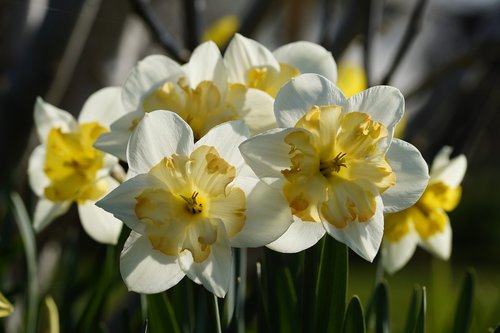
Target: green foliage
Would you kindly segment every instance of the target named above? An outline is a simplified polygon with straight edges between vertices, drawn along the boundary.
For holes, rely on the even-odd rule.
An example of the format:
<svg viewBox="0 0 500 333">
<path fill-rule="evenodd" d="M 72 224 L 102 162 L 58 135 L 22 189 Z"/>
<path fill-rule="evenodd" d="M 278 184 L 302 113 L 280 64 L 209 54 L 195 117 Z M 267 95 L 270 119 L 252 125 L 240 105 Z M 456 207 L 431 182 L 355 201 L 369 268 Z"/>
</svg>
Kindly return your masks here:
<svg viewBox="0 0 500 333">
<path fill-rule="evenodd" d="M 421 333 L 425 332 L 426 305 L 426 291 L 425 287 L 416 286 L 413 291 L 408 310 L 407 318 L 405 328 L 405 333 Z"/>
<path fill-rule="evenodd" d="M 473 313 L 472 314 L 473 309 L 475 286 L 475 274 L 473 270 L 469 270 L 466 275 L 463 284 L 459 299 L 457 305 L 455 313 L 455 318 L 453 328 L 453 333 L 467 333 L 470 327 Z"/>
<path fill-rule="evenodd" d="M 347 308 L 342 331 L 344 333 L 362 333 L 366 332 L 363 310 L 360 300 L 357 296 L 353 296 L 351 299 Z"/>
</svg>

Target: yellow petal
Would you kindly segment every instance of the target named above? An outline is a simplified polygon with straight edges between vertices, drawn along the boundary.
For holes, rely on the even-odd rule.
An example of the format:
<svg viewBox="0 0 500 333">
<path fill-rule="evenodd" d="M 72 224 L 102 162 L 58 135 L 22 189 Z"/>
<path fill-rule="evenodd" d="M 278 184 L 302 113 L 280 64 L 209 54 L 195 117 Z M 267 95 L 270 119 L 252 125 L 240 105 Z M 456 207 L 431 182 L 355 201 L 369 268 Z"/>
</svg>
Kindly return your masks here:
<svg viewBox="0 0 500 333">
<path fill-rule="evenodd" d="M 387 214 L 384 219 L 384 237 L 388 240 L 392 242 L 397 242 L 405 236 L 410 230 L 411 223 L 414 223 L 410 217 L 409 210 L 407 209 L 405 210 L 391 214 Z"/>
</svg>

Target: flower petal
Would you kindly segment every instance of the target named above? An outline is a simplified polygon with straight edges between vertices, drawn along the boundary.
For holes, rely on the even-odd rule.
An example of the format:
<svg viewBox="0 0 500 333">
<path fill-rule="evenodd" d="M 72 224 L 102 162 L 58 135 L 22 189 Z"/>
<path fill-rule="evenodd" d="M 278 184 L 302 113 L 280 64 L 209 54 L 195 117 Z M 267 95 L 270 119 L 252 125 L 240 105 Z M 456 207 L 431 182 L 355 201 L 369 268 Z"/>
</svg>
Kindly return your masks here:
<svg viewBox="0 0 500 333">
<path fill-rule="evenodd" d="M 316 244 L 325 234 L 325 229 L 321 223 L 313 222 L 304 222 L 294 216 L 294 220 L 286 232 L 275 241 L 267 245 L 267 247 L 275 251 L 286 253 L 296 253 L 304 250 Z"/>
<path fill-rule="evenodd" d="M 121 87 L 107 87 L 97 91 L 90 96 L 85 103 L 79 115 L 78 119 L 78 123 L 98 122 L 99 124 L 109 128 L 111 123 L 118 119 L 125 114 L 125 110 L 122 105 L 121 98 Z"/>
<path fill-rule="evenodd" d="M 331 53 L 321 46 L 317 44 L 305 41 L 300 41 L 288 44 L 276 49 L 273 53 L 278 62 L 292 66 L 298 69 L 302 73 L 314 73 L 322 75 L 331 81 L 336 83 L 337 77 L 337 67 L 334 59 Z"/>
<path fill-rule="evenodd" d="M 224 95 L 227 88 L 227 72 L 220 51 L 214 42 L 208 41 L 198 46 L 193 52 L 187 66 L 187 70 L 191 88 L 195 88 L 203 81 L 212 81 L 218 89 L 221 94 Z"/>
<path fill-rule="evenodd" d="M 260 179 L 276 188 L 281 189 L 284 182 L 284 178 L 281 171 L 290 168 L 291 164 L 289 154 L 290 146 L 285 143 L 284 139 L 289 133 L 301 130 L 297 129 L 291 128 L 289 129 L 279 129 L 271 130 L 265 133 L 252 137 L 241 144 L 239 148 L 245 160 L 251 168 Z"/>
<path fill-rule="evenodd" d="M 136 202 L 136 197 L 142 193 L 144 189 L 158 187 L 164 187 L 164 184 L 157 178 L 148 174 L 140 174 L 126 181 L 109 193 L 103 198 L 95 203 L 97 206 L 102 208 L 113 215 L 124 223 L 135 232 L 143 234 L 145 233 L 145 226 L 137 217 L 135 212 Z"/>
<path fill-rule="evenodd" d="M 381 250 L 382 258 L 381 258 L 384 269 L 390 274 L 392 274 L 404 267 L 414 254 L 419 239 L 418 234 L 413 231 L 406 234 L 401 239 L 396 242 L 389 241 L 386 239 L 384 239 Z"/>
<path fill-rule="evenodd" d="M 233 106 L 235 109 L 239 110 L 240 117 L 247 125 L 249 127 L 252 134 L 257 134 L 276 127 L 276 123 L 273 108 L 274 99 L 268 94 L 262 90 L 250 88 L 238 87 L 238 85 L 234 85 L 228 92 L 226 102 Z"/>
<path fill-rule="evenodd" d="M 392 213 L 400 211 L 413 205 L 421 196 L 427 186 L 429 178 L 427 165 L 420 153 L 414 146 L 402 140 L 397 139 L 393 139 L 390 147 L 387 153 L 386 157 L 393 170 L 396 174 L 396 184 L 383 193 L 382 196 L 384 203 L 384 213 Z"/>
<path fill-rule="evenodd" d="M 185 251 L 179 254 L 179 259 L 180 265 L 186 275 L 196 283 L 201 284 L 208 290 L 218 297 L 224 297 L 228 290 L 232 276 L 232 250 L 225 230 L 223 224 L 219 221 L 217 241 L 211 245 L 211 251 L 209 256 L 203 261 L 199 263 L 194 262 L 191 252 Z"/>
<path fill-rule="evenodd" d="M 392 138 L 396 124 L 400 121 L 404 113 L 405 107 L 404 97 L 398 89 L 390 86 L 375 86 L 353 96 L 348 100 L 349 106 L 349 111 L 357 111 L 370 114 L 374 120 L 383 124 L 387 129 L 389 133 L 389 138 Z"/>
<path fill-rule="evenodd" d="M 339 241 L 345 244 L 364 259 L 372 262 L 378 251 L 381 244 L 383 233 L 384 224 L 383 209 L 383 203 L 381 197 L 376 197 L 376 202 L 377 208 L 373 217 L 369 220 L 365 222 L 356 222 L 356 221 L 348 223 L 346 227 L 340 229 L 325 221 L 322 224 L 330 235 Z"/>
<path fill-rule="evenodd" d="M 301 117 L 309 111 L 313 105 L 322 106 L 328 106 L 335 105 L 343 107 L 347 105 L 347 100 L 339 89 L 330 81 L 321 75 L 308 73 L 310 74 L 303 74 L 294 78 L 283 86 L 276 97 L 274 108 L 278 127 L 293 127 Z"/>
<path fill-rule="evenodd" d="M 423 248 L 430 252 L 434 255 L 444 260 L 448 260 L 450 258 L 452 246 L 452 230 L 450 224 L 448 220 L 443 231 L 435 234 L 427 239 L 421 239 L 419 245 Z M 448 218 L 446 214 L 443 215 Z"/>
<path fill-rule="evenodd" d="M 73 131 L 77 129 L 78 125 L 75 119 L 71 114 L 52 105 L 44 101 L 42 98 L 38 97 L 35 104 L 34 118 L 40 142 L 45 143 L 49 133 L 52 128 L 61 128 L 63 132 Z"/>
<path fill-rule="evenodd" d="M 235 185 L 243 189 L 247 194 L 246 205 L 247 209 L 245 225 L 242 230 L 230 239 L 232 247 L 257 247 L 266 245 L 274 241 L 284 234 L 291 224 L 293 220 L 288 204 L 281 192 L 254 178 L 236 178 Z"/>
<path fill-rule="evenodd" d="M 122 228 L 122 222 L 117 219 L 111 214 L 94 204 L 96 203 L 92 201 L 88 201 L 78 205 L 79 214 L 82 225 L 87 234 L 96 241 L 102 243 L 116 245 Z M 118 182 L 110 177 L 105 178 L 108 185 L 109 190 L 116 188 L 119 185 Z"/>
<path fill-rule="evenodd" d="M 215 147 L 220 156 L 227 162 L 238 169 L 242 167 L 245 163 L 238 148 L 238 146 L 250 136 L 248 128 L 243 121 L 231 121 L 219 125 L 213 128 L 194 145 L 194 149 L 204 145 Z"/>
<path fill-rule="evenodd" d="M 70 201 L 54 202 L 44 198 L 40 198 L 36 205 L 34 213 L 33 222 L 33 226 L 36 232 L 40 232 L 52 222 L 56 218 L 62 215 L 68 211 L 70 207 L 71 203 Z"/>
<path fill-rule="evenodd" d="M 139 123 L 145 113 L 141 111 L 126 113 L 126 114 L 111 124 L 111 131 L 100 135 L 94 144 L 94 147 L 117 157 L 121 160 L 126 161 L 126 155 L 127 145 L 132 132 L 135 127 L 135 124 Z"/>
<path fill-rule="evenodd" d="M 34 150 L 31 155 L 29 159 L 28 173 L 30 185 L 33 191 L 36 195 L 40 197 L 44 196 L 44 189 L 50 185 L 50 181 L 44 171 L 46 154 L 46 146 L 42 145 L 38 145 Z"/>
<path fill-rule="evenodd" d="M 129 164 L 129 168 L 128 175 L 131 177 L 137 174 L 148 172 L 150 169 L 165 157 L 169 157 L 174 154 L 185 155 L 189 155 L 193 148 L 194 140 L 192 130 L 186 122 L 176 114 L 168 111 L 159 110 L 146 114 L 131 136 L 127 150 L 127 160 Z"/>
<path fill-rule="evenodd" d="M 177 257 L 173 256 L 168 256 L 160 252 L 153 249 L 148 238 L 140 235 L 132 231 L 123 248 L 120 258 L 120 271 L 123 279 L 129 290 L 140 293 L 151 294 L 161 292 L 175 286 L 185 275 L 179 265 Z"/>
<path fill-rule="evenodd" d="M 466 171 L 467 167 L 467 162 L 466 157 L 462 154 L 450 160 L 450 156 L 452 151 L 452 147 L 444 146 L 438 153 L 434 159 L 431 169 L 431 182 L 442 182 L 452 188 L 458 187 L 462 181 Z"/>
<path fill-rule="evenodd" d="M 233 83 L 241 83 L 245 84 L 247 80 L 248 71 L 255 67 L 260 67 L 269 66 L 277 71 L 281 70 L 278 62 L 270 51 L 266 47 L 255 41 L 238 34 L 236 34 L 229 44 L 225 53 L 224 57 L 228 70 L 229 81 Z"/>
<path fill-rule="evenodd" d="M 151 55 L 138 62 L 138 63 L 132 70 L 128 76 L 123 86 L 122 97 L 123 107 L 128 111 L 132 111 L 143 110 L 142 101 L 143 96 L 147 94 L 156 88 L 161 84 L 168 81 L 176 82 L 178 78 L 185 75 L 184 72 L 179 64 L 169 58 L 162 55 Z"/>
</svg>

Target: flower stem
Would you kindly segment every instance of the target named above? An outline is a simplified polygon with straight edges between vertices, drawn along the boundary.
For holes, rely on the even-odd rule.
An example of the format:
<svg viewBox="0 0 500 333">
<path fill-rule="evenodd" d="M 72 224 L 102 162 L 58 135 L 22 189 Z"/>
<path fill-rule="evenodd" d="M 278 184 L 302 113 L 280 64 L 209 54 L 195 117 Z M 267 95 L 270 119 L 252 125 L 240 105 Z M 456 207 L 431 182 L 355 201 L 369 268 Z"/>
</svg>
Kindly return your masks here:
<svg viewBox="0 0 500 333">
<path fill-rule="evenodd" d="M 237 294 L 236 317 L 238 321 L 237 326 L 237 333 L 245 333 L 245 306 L 246 286 L 247 264 L 247 249 L 242 247 L 239 251 L 239 264 L 238 285 Z"/>
<path fill-rule="evenodd" d="M 214 313 L 216 324 L 217 333 L 222 333 L 220 316 L 218 302 L 218 298 L 214 293 L 213 295 L 213 301 Z"/>
</svg>

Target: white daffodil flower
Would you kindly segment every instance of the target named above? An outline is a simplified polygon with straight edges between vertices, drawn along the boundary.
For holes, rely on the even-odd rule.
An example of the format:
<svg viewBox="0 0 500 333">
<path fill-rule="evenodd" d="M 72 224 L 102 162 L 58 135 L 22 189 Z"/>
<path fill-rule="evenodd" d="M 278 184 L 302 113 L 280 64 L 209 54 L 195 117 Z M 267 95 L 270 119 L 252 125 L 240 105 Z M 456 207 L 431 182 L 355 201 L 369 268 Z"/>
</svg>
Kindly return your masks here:
<svg viewBox="0 0 500 333">
<path fill-rule="evenodd" d="M 245 163 L 238 149 L 239 144 L 249 137 L 249 130 L 242 121 L 227 122 L 211 129 L 195 143 L 193 130 L 179 115 L 167 111 L 159 110 L 146 114 L 132 135 L 127 150 L 129 165 L 129 179 L 97 203 L 125 223 L 132 231 L 122 251 L 120 265 L 122 277 L 130 290 L 142 293 L 157 293 L 170 288 L 176 284 L 186 275 L 219 297 L 223 297 L 228 290 L 231 277 L 231 247 L 251 247 L 262 246 L 273 241 L 283 234 L 293 221 L 285 200 L 280 192 L 259 181 Z"/>
<path fill-rule="evenodd" d="M 333 83 L 323 76 L 312 74 L 304 74 L 293 79 L 280 90 L 275 100 L 275 114 L 279 128 L 251 138 L 239 146 L 244 158 L 256 174 L 264 181 L 282 191 L 294 216 L 294 222 L 284 235 L 267 247 L 282 252 L 297 252 L 314 245 L 326 232 L 349 247 L 366 260 L 372 261 L 379 249 L 383 235 L 384 213 L 399 211 L 412 205 L 418 200 L 428 182 L 428 168 L 419 151 L 409 143 L 393 138 L 394 128 L 403 114 L 405 100 L 397 89 L 386 86 L 373 87 L 347 99 Z"/>
<path fill-rule="evenodd" d="M 255 88 L 264 91 L 274 98 L 282 86 L 292 78 L 300 74 L 307 73 L 314 73 L 322 75 L 331 81 L 336 83 L 337 75 L 337 67 L 332 54 L 320 45 L 305 41 L 294 42 L 280 47 L 273 52 L 269 51 L 266 47 L 255 41 L 238 34 L 237 33 L 230 43 L 224 55 L 224 59 L 228 68 L 228 81 L 243 84 L 251 88 Z"/>
<path fill-rule="evenodd" d="M 98 242 L 112 244 L 116 244 L 123 224 L 111 215 L 95 205 L 97 201 L 112 189 L 118 186 L 118 182 L 110 175 L 113 171 L 123 173 L 117 159 L 94 148 L 93 145 L 98 136 L 109 131 L 109 124 L 123 114 L 119 98 L 120 87 L 109 87 L 100 90 L 89 97 L 83 107 L 77 121 L 71 114 L 39 99 L 35 103 L 34 120 L 41 145 L 35 148 L 29 160 L 28 174 L 31 187 L 39 199 L 34 212 L 34 228 L 39 232 L 57 217 L 65 213 L 73 202 L 77 203 L 81 222 L 88 235 Z"/>
<path fill-rule="evenodd" d="M 465 155 L 460 155 L 450 160 L 450 156 L 452 151 L 451 147 L 444 146 L 436 156 L 431 167 L 429 184 L 421 197 L 416 204 L 400 212 L 389 214 L 385 217 L 384 242 L 382 248 L 384 269 L 389 273 L 393 273 L 400 269 L 409 261 L 418 245 L 445 261 L 450 257 L 452 245 L 452 233 L 449 218 L 446 212 L 452 211 L 459 203 L 461 196 L 461 183 L 465 174 L 467 166 L 467 161 Z"/>
<path fill-rule="evenodd" d="M 128 113 L 111 125 L 111 132 L 103 135 L 99 138 L 96 147 L 125 160 L 127 142 L 133 130 L 142 119 L 146 113 L 156 110 L 168 110 L 176 113 L 190 125 L 197 140 L 207 133 L 209 129 L 224 122 L 234 120 L 243 120 L 250 128 L 252 132 L 256 133 L 273 127 L 275 123 L 272 109 L 273 99 L 261 90 L 249 88 L 242 84 L 228 83 L 228 74 L 221 53 L 215 44 L 209 41 L 202 44 L 194 50 L 189 62 L 182 66 L 167 57 L 160 55 L 147 56 L 134 67 L 123 85 L 122 98 L 123 104 Z"/>
</svg>

